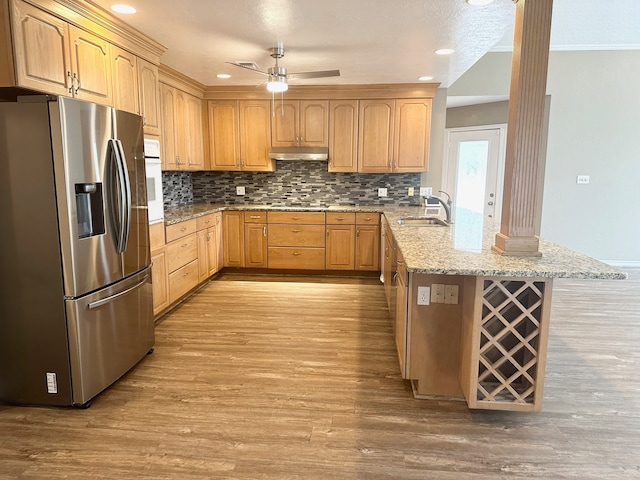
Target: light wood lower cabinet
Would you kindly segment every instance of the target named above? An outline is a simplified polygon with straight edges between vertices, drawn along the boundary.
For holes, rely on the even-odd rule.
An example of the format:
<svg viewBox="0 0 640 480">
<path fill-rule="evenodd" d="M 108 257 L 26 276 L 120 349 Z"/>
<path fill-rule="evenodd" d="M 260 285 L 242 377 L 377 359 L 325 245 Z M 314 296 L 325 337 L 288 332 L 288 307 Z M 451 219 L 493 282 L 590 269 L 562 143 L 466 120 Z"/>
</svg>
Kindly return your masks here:
<svg viewBox="0 0 640 480">
<path fill-rule="evenodd" d="M 169 274 L 169 287 L 170 303 L 174 303 L 181 298 L 198 285 L 198 263 L 196 259 L 174 271 Z"/>
<path fill-rule="evenodd" d="M 380 232 L 380 214 L 376 213 L 358 213 L 356 216 L 356 238 L 355 269 L 363 271 L 380 271 L 380 243 L 381 239 Z"/>
<path fill-rule="evenodd" d="M 326 257 L 325 268 L 328 270 L 353 270 L 355 263 L 355 214 L 343 213 L 327 213 L 326 220 Z"/>
<path fill-rule="evenodd" d="M 154 316 L 169 306 L 168 268 L 167 261 L 166 246 L 159 247 L 151 252 L 152 268 L 152 281 L 153 303 L 153 308 Z"/>
<path fill-rule="evenodd" d="M 244 238 L 245 246 L 245 267 L 260 268 L 267 268 L 267 235 L 266 212 L 249 211 L 244 213 L 244 222 L 245 234 Z"/>
<path fill-rule="evenodd" d="M 244 241 L 244 219 L 243 212 L 239 211 L 225 211 L 222 216 L 223 222 L 224 267 L 245 267 Z"/>
<path fill-rule="evenodd" d="M 322 270 L 325 266 L 325 213 L 317 212 L 268 212 L 268 268 L 285 269 L 299 269 Z"/>
</svg>

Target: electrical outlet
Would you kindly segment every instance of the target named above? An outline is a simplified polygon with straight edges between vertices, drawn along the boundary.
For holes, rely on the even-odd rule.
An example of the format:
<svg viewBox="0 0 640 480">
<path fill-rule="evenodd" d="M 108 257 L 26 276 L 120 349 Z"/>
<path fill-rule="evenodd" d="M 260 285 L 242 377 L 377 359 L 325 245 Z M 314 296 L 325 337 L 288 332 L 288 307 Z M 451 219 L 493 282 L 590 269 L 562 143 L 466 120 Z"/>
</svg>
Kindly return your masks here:
<svg viewBox="0 0 640 480">
<path fill-rule="evenodd" d="M 429 305 L 430 303 L 430 287 L 426 286 L 418 286 L 418 293 L 417 304 L 420 305 Z"/>
<path fill-rule="evenodd" d="M 413 195 L 414 197 L 415 191 L 414 187 L 408 187 L 408 190 L 407 195 L 412 197 Z"/>
<path fill-rule="evenodd" d="M 444 304 L 458 304 L 458 297 L 459 289 L 458 285 L 445 285 L 444 294 Z"/>
<path fill-rule="evenodd" d="M 590 176 L 588 175 L 578 175 L 576 181 L 577 184 L 589 184 L 590 182 Z"/>
<path fill-rule="evenodd" d="M 420 196 L 425 197 L 432 195 L 432 187 L 420 187 Z"/>
<path fill-rule="evenodd" d="M 442 284 L 432 284 L 431 287 L 431 297 L 430 299 L 431 303 L 444 303 L 444 287 L 446 287 Z"/>
<path fill-rule="evenodd" d="M 387 192 L 388 194 L 387 188 L 378 188 L 378 197 L 387 197 Z"/>
<path fill-rule="evenodd" d="M 237 186 L 236 189 L 236 195 L 240 196 L 245 195 L 245 187 L 243 186 Z"/>
</svg>

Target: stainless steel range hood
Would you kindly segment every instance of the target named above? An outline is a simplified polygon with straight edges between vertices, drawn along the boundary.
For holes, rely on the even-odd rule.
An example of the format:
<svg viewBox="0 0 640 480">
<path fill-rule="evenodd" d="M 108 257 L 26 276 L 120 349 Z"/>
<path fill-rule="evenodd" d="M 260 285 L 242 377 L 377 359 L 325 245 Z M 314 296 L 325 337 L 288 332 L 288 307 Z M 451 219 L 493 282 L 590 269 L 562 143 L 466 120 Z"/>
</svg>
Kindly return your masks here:
<svg viewBox="0 0 640 480">
<path fill-rule="evenodd" d="M 328 148 L 324 147 L 272 147 L 269 154 L 271 159 L 280 160 L 309 160 L 324 161 L 328 160 Z"/>
</svg>

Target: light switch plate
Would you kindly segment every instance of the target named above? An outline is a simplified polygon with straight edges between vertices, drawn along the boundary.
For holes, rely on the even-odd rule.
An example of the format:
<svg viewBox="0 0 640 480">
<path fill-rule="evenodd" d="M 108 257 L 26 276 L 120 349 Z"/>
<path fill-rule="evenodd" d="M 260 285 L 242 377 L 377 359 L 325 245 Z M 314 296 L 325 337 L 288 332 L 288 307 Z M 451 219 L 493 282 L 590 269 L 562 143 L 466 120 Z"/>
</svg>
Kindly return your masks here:
<svg viewBox="0 0 640 480">
<path fill-rule="evenodd" d="M 442 284 L 432 284 L 431 287 L 431 297 L 430 299 L 431 303 L 444 303 L 444 287 L 446 287 Z"/>
<path fill-rule="evenodd" d="M 432 195 L 432 187 L 420 187 L 420 196 L 425 197 Z"/>
<path fill-rule="evenodd" d="M 590 176 L 588 175 L 578 175 L 576 181 L 577 184 L 589 184 L 590 182 Z"/>
<path fill-rule="evenodd" d="M 458 285 L 445 285 L 444 294 L 444 304 L 458 304 L 459 289 Z"/>
<path fill-rule="evenodd" d="M 378 197 L 387 197 L 387 188 L 378 188 Z"/>
<path fill-rule="evenodd" d="M 241 195 L 245 195 L 245 187 L 243 186 L 237 186 L 236 189 L 236 195 L 243 196 Z"/>
</svg>

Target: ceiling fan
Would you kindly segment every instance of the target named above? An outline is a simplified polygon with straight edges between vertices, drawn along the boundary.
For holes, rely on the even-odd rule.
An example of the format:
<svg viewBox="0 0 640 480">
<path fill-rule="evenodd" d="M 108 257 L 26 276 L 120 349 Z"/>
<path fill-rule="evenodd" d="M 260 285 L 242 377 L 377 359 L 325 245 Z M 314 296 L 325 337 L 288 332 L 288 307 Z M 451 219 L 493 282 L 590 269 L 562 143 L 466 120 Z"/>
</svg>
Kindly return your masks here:
<svg viewBox="0 0 640 480">
<path fill-rule="evenodd" d="M 232 65 L 250 70 L 257 73 L 268 76 L 267 84 L 267 90 L 273 93 L 285 92 L 288 88 L 288 80 L 319 78 L 340 76 L 340 70 L 313 71 L 311 72 L 288 73 L 285 67 L 279 66 L 279 61 L 284 55 L 284 48 L 280 46 L 269 49 L 270 54 L 275 60 L 275 66 L 267 68 L 267 73 L 254 67 L 255 64 L 249 64 L 234 62 L 225 62 Z"/>
</svg>

